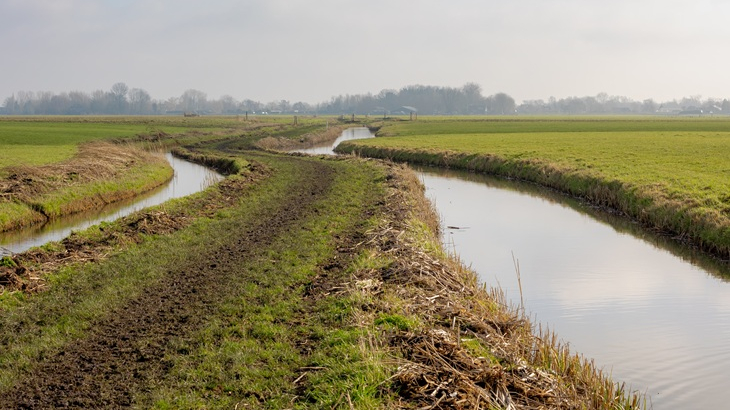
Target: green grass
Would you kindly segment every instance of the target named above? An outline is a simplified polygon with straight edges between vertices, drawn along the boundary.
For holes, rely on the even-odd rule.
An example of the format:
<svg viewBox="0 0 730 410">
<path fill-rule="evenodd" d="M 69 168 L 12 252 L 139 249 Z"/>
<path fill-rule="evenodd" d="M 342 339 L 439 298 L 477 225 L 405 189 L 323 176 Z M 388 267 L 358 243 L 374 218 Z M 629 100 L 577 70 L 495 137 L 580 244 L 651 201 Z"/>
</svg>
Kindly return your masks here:
<svg viewBox="0 0 730 410">
<path fill-rule="evenodd" d="M 39 211 L 49 218 L 54 219 L 77 212 L 89 209 L 90 198 L 105 198 L 102 202 L 91 207 L 98 207 L 117 200 L 131 198 L 142 193 L 152 190 L 173 177 L 173 170 L 165 161 L 155 163 L 146 163 L 133 168 L 116 179 L 99 181 L 50 192 L 29 202 L 30 208 Z"/>
<path fill-rule="evenodd" d="M 406 121 L 386 122 L 387 126 L 378 134 L 405 136 L 413 135 L 495 133 L 572 132 L 602 132 L 606 131 L 623 132 L 646 131 L 727 131 L 730 124 L 730 117 L 711 117 L 697 118 L 642 116 L 556 116 L 542 117 L 538 116 L 472 117 L 449 117 L 431 116 L 429 117 L 419 117 L 418 121 Z"/>
<path fill-rule="evenodd" d="M 244 121 L 242 116 L 160 117 L 145 117 L 123 116 L 113 117 L 63 116 L 36 116 L 31 117 L 0 117 L 0 168 L 16 165 L 40 165 L 59 162 L 72 157 L 77 151 L 78 145 L 86 142 L 104 139 L 117 139 L 162 132 L 179 136 L 176 142 L 188 144 L 213 138 L 220 139 L 222 135 L 237 135 L 253 127 L 259 130 L 257 137 L 282 134 L 288 137 L 294 137 L 323 127 L 335 119 L 324 117 L 298 117 L 297 126 L 293 126 L 293 119 L 269 116 L 250 117 L 250 121 Z M 214 133 L 215 137 L 206 137 L 202 134 Z"/>
<path fill-rule="evenodd" d="M 359 216 L 381 193 L 375 181 L 383 179 L 378 168 L 338 161 L 331 164 L 337 174 L 334 187 L 315 206 L 318 212 L 283 234 L 271 245 L 255 249 L 252 256 L 239 267 L 241 277 L 232 283 L 204 327 L 192 335 L 171 341 L 171 356 L 166 359 L 174 366 L 164 380 L 157 380 L 148 393 L 139 393 L 137 399 L 142 407 L 171 408 L 233 408 L 237 403 L 258 405 L 261 398 L 268 408 L 282 408 L 289 404 L 297 391 L 293 382 L 300 374 L 300 367 L 324 367 L 311 376 L 308 398 L 318 403 L 342 403 L 341 391 L 352 391 L 350 399 L 360 408 L 367 408 L 380 400 L 373 388 L 388 378 L 381 362 L 367 359 L 375 354 L 364 349 L 361 340 L 363 330 L 352 326 L 348 306 L 355 305 L 346 298 L 327 298 L 309 306 L 303 297 L 305 285 L 311 281 L 321 265 L 334 255 L 337 244 L 332 238 L 363 223 Z M 297 167 L 285 160 L 264 156 L 259 158 L 275 170 L 274 175 L 251 189 L 238 206 L 226 211 L 221 219 L 203 219 L 170 236 L 150 237 L 140 245 L 134 245 L 104 262 L 66 268 L 49 278 L 50 290 L 28 298 L 16 293 L 3 295 L 0 300 L 0 391 L 11 388 L 20 375 L 34 367 L 38 360 L 62 349 L 64 345 L 84 336 L 93 322 L 156 283 L 177 266 L 185 266 L 187 260 L 214 253 L 217 248 L 236 239 L 236 228 L 258 220 L 278 203 L 297 181 Z M 296 343 L 309 339 L 316 353 L 305 356 Z M 166 206 L 185 207 L 185 198 Z M 304 314 L 316 316 L 316 320 L 301 320 Z M 94 227 L 86 235 L 93 235 Z"/>
<path fill-rule="evenodd" d="M 40 212 L 34 210 L 25 204 L 14 202 L 0 202 L 0 231 L 4 230 L 8 227 L 15 227 L 29 225 L 47 220 Z"/>
<path fill-rule="evenodd" d="M 599 204 L 615 207 L 644 222 L 679 235 L 688 235 L 708 249 L 726 255 L 730 253 L 730 119 L 723 119 L 589 118 L 574 118 L 482 121 L 466 120 L 403 122 L 381 128 L 380 133 L 391 137 L 351 142 L 341 148 L 349 151 L 358 150 L 362 155 L 384 157 L 482 171 L 535 181 L 574 195 L 584 196 Z"/>
<path fill-rule="evenodd" d="M 21 165 L 40 165 L 58 162 L 68 159 L 78 152 L 78 144 L 95 140 L 128 137 L 147 132 L 151 129 L 146 125 L 135 124 L 50 122 L 8 121 L 0 121 L 0 169 L 8 166 Z M 180 132 L 184 129 L 165 127 L 165 132 Z"/>
<path fill-rule="evenodd" d="M 34 116 L 30 117 L 0 117 L 0 169 L 9 166 L 22 164 L 29 165 L 39 165 L 57 162 L 70 158 L 76 153 L 79 144 L 95 140 L 128 138 L 159 132 L 177 135 L 179 144 L 188 144 L 209 139 L 219 139 L 223 136 L 235 136 L 246 134 L 245 138 L 259 139 L 268 136 L 282 136 L 288 138 L 295 138 L 301 135 L 323 129 L 329 124 L 334 124 L 339 121 L 333 117 L 312 117 L 298 116 L 296 126 L 292 116 L 250 116 L 248 121 L 244 121 L 244 116 L 158 117 L 154 116 L 138 117 L 131 116 L 105 117 L 71 116 Z M 213 137 L 202 135 L 213 133 Z"/>
</svg>

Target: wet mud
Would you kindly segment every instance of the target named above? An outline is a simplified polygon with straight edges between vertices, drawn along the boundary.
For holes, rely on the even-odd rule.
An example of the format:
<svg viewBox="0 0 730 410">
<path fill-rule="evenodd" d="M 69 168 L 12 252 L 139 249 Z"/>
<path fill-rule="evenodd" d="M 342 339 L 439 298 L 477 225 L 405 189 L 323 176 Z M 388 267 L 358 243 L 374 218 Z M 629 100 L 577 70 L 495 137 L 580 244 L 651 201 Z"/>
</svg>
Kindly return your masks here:
<svg viewBox="0 0 730 410">
<path fill-rule="evenodd" d="M 236 241 L 212 249 L 209 254 L 192 256 L 185 264 L 167 272 L 165 278 L 103 319 L 94 323 L 90 332 L 81 339 L 68 345 L 64 350 L 48 358 L 16 384 L 16 388 L 0 396 L 0 408 L 118 408 L 133 405 L 135 396 L 153 388 L 157 380 L 170 370 L 171 364 L 164 359 L 168 353 L 177 353 L 169 343 L 172 339 L 185 337 L 203 325 L 219 301 L 229 296 L 232 281 L 245 280 L 245 274 L 238 267 L 256 251 L 270 244 L 316 210 L 312 206 L 329 188 L 333 180 L 333 172 L 326 164 L 302 160 L 298 176 L 301 180 L 276 209 L 268 209 L 268 214 L 254 225 L 230 227 L 240 232 Z"/>
</svg>

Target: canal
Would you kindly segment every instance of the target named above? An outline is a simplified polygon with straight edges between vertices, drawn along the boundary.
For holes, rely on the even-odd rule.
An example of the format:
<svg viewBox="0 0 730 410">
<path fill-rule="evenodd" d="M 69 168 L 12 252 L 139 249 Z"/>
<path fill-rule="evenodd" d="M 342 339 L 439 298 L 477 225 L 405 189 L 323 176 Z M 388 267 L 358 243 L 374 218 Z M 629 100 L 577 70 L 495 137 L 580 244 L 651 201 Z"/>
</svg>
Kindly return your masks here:
<svg viewBox="0 0 730 410">
<path fill-rule="evenodd" d="M 726 408 L 730 395 L 726 387 L 726 369 L 730 367 L 730 270 L 727 264 L 682 246 L 668 238 L 652 234 L 633 223 L 560 194 L 534 185 L 471 173 L 429 168 L 415 168 L 441 217 L 444 247 L 474 270 L 482 283 L 502 289 L 508 299 L 517 307 L 523 300 L 526 313 L 534 323 L 551 329 L 577 353 L 594 360 L 597 367 L 635 391 L 646 394 L 651 409 Z M 347 136 L 372 137 L 367 129 L 358 128 Z M 320 147 L 316 154 L 333 153 Z"/>
</svg>

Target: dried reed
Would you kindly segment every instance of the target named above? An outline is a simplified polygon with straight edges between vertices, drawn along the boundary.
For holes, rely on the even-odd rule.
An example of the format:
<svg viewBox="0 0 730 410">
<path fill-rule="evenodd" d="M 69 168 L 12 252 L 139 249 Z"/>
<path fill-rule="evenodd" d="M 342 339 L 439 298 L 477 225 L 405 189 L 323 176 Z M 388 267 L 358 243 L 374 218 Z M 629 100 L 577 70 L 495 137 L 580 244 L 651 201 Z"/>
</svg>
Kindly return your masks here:
<svg viewBox="0 0 730 410">
<path fill-rule="evenodd" d="M 435 234 L 438 223 L 432 206 L 423 195 L 423 187 L 414 175 L 400 166 L 391 165 L 389 174 L 388 214 L 384 215 L 379 226 L 367 233 L 368 238 L 363 243 L 374 257 L 390 261 L 382 267 L 357 270 L 342 288 L 368 295 L 368 303 L 378 307 L 374 311 L 417 318 L 419 325 L 412 328 L 389 330 L 387 342 L 396 357 L 397 368 L 390 380 L 390 390 L 416 408 L 446 408 L 465 409 L 484 408 L 525 409 L 640 408 L 644 398 L 614 383 L 590 362 L 569 352 L 553 333 L 540 331 L 536 333 L 522 311 L 508 306 L 501 292 L 479 284 L 474 273 L 433 245 L 439 242 Z"/>
</svg>

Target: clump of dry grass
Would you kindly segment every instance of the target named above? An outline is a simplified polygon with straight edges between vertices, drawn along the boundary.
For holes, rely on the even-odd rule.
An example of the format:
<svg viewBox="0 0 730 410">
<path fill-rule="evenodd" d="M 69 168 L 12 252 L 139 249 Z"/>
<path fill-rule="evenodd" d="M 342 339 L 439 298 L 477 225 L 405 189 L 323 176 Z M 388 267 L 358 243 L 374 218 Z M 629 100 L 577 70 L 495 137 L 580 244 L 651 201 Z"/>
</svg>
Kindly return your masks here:
<svg viewBox="0 0 730 410">
<path fill-rule="evenodd" d="M 266 137 L 257 141 L 255 146 L 261 149 L 273 151 L 285 151 L 309 148 L 316 145 L 336 140 L 342 133 L 346 126 L 330 126 L 325 129 L 305 134 L 295 139 L 280 137 Z"/>
<path fill-rule="evenodd" d="M 80 145 L 78 154 L 73 158 L 64 162 L 39 166 L 26 166 L 22 165 L 6 168 L 8 177 L 0 181 L 0 191 L 4 194 L 3 198 L 8 199 L 30 200 L 35 196 L 54 190 L 96 181 L 112 179 L 140 163 L 164 163 L 162 156 L 141 150 L 128 145 L 124 146 L 105 142 L 96 142 Z"/>
<path fill-rule="evenodd" d="M 388 329 L 385 342 L 396 358 L 397 368 L 391 379 L 390 390 L 415 408 L 449 408 L 462 409 L 485 408 L 522 409 L 554 408 L 567 409 L 595 408 L 599 409 L 640 408 L 644 398 L 627 392 L 596 369 L 591 362 L 570 353 L 554 334 L 535 329 L 519 309 L 507 305 L 500 291 L 478 284 L 476 275 L 440 249 L 436 235 L 438 220 L 432 207 L 423 195 L 423 187 L 413 174 L 399 166 L 391 165 L 387 179 L 390 190 L 386 206 L 388 211 L 377 228 L 370 231 L 364 244 L 374 257 L 387 261 L 379 266 L 356 270 L 344 288 L 362 294 L 368 305 L 366 310 L 372 318 L 384 315 L 412 318 L 418 325 Z M 364 317 L 357 322 L 367 323 Z"/>
<path fill-rule="evenodd" d="M 71 264 L 94 262 L 103 259 L 125 245 L 142 242 L 145 235 L 161 235 L 170 234 L 188 226 L 198 217 L 214 217 L 220 210 L 231 207 L 238 203 L 241 194 L 253 184 L 268 175 L 269 170 L 260 164 L 252 163 L 237 175 L 227 178 L 201 194 L 184 198 L 171 205 L 164 205 L 135 212 L 112 223 L 104 223 L 80 232 L 74 232 L 69 236 L 58 242 L 9 256 L 14 263 L 0 266 L 0 294 L 6 291 L 22 291 L 28 293 L 40 292 L 47 289 L 45 278 L 48 274 Z"/>
</svg>

